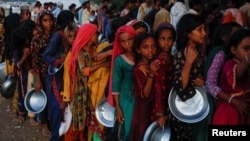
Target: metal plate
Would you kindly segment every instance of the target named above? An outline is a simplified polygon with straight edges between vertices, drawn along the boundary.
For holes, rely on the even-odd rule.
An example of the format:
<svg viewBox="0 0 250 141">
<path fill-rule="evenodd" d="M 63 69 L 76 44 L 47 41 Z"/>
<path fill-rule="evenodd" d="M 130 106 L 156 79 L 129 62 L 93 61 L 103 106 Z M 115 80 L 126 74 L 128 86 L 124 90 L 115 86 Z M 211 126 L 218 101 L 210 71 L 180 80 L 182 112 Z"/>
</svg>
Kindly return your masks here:
<svg viewBox="0 0 250 141">
<path fill-rule="evenodd" d="M 2 85 L 0 91 L 3 97 L 8 98 L 9 98 L 13 97 L 15 92 L 17 82 L 16 84 L 16 82 L 17 80 L 11 77 L 13 76 L 10 75 L 5 76 L 7 77 L 7 78 Z"/>
<path fill-rule="evenodd" d="M 63 64 L 62 64 L 58 67 L 57 67 L 50 65 L 48 67 L 48 74 L 52 75 L 58 72 L 63 66 Z"/>
<path fill-rule="evenodd" d="M 113 127 L 115 122 L 115 115 L 114 117 L 115 112 L 115 108 L 111 106 L 108 102 L 106 98 L 105 98 L 99 102 L 96 107 L 95 114 L 97 119 L 103 126 L 108 127 Z"/>
<path fill-rule="evenodd" d="M 166 125 L 162 128 L 158 126 L 156 121 L 154 121 L 154 122 L 150 124 L 150 125 L 147 129 L 144 135 L 143 141 L 169 141 L 171 136 L 171 129 L 167 126 Z"/>
<path fill-rule="evenodd" d="M 1 86 L 3 82 L 4 83 L 6 77 L 5 66 L 5 62 L 1 63 L 0 64 L 0 82 Z"/>
<path fill-rule="evenodd" d="M 176 92 L 172 87 L 172 91 L 171 89 L 168 100 L 169 104 L 169 107 L 174 116 L 180 120 L 187 123 L 193 123 L 198 122 L 205 118 L 208 115 L 210 108 L 207 97 L 207 95 L 205 87 L 196 87 L 196 94 L 191 98 L 185 101 L 185 102 L 180 99 Z"/>
<path fill-rule="evenodd" d="M 61 123 L 59 129 L 59 136 L 61 136 L 67 132 L 68 131 L 71 124 L 72 118 L 72 114 L 70 108 L 70 106 L 69 103 L 65 109 L 64 114 L 64 121 L 61 121 Z"/>
<path fill-rule="evenodd" d="M 40 113 L 46 106 L 47 102 L 47 98 L 45 93 L 42 89 L 40 92 L 38 92 L 33 88 L 29 90 L 26 95 L 24 100 L 24 104 L 27 111 L 34 113 Z"/>
</svg>

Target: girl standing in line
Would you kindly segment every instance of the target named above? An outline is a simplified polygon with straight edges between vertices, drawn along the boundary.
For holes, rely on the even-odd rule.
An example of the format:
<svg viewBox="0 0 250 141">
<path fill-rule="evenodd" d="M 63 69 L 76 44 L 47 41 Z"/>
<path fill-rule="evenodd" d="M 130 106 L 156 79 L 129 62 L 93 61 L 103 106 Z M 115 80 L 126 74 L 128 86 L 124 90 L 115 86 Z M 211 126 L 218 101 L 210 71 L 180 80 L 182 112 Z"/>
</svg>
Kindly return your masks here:
<svg viewBox="0 0 250 141">
<path fill-rule="evenodd" d="M 92 66 L 92 60 L 98 43 L 97 38 L 97 29 L 96 25 L 92 24 L 84 24 L 79 29 L 72 47 L 72 51 L 70 56 L 69 65 L 71 77 L 71 99 L 70 104 L 72 115 L 72 122 L 70 127 L 65 137 L 65 141 L 72 141 L 79 140 L 81 141 L 88 140 L 88 129 L 90 118 L 90 111 L 92 107 L 92 103 L 90 97 L 90 90 L 88 87 L 88 78 L 90 74 L 96 70 L 101 67 L 109 67 L 109 63 L 105 63 L 99 64 L 95 66 Z"/>
<path fill-rule="evenodd" d="M 177 35 L 176 48 L 176 52 L 174 56 L 174 82 L 173 80 L 174 89 L 182 101 L 185 101 L 194 96 L 196 92 L 195 89 L 196 86 L 200 87 L 204 85 L 203 73 L 202 66 L 203 65 L 202 56 L 200 56 L 201 45 L 203 44 L 205 36 L 206 36 L 205 27 L 203 19 L 199 16 L 192 14 L 187 14 L 182 17 L 177 25 Z M 171 134 L 171 140 L 176 141 L 191 141 L 193 135 L 197 135 L 193 131 L 193 124 L 188 123 L 177 120 L 170 120 L 175 118 L 173 117 L 169 117 L 169 121 L 172 133 Z"/>
<path fill-rule="evenodd" d="M 31 43 L 32 71 L 34 78 L 35 76 L 34 87 L 36 91 L 40 91 L 41 89 L 46 90 L 46 86 L 48 70 L 48 63 L 44 60 L 42 55 L 43 55 L 48 44 L 51 36 L 55 29 L 53 14 L 52 15 L 51 11 L 46 10 L 42 10 L 38 15 L 37 20 L 37 30 L 36 28 L 37 33 L 36 34 L 33 38 Z M 40 118 L 43 128 L 43 135 L 46 136 L 50 136 L 49 124 L 47 106 L 46 106 L 44 110 L 40 113 L 39 113 L 41 120 Z M 33 119 L 33 124 L 35 124 L 34 119 L 34 115 L 30 114 L 31 118 L 32 121 Z"/>
<path fill-rule="evenodd" d="M 146 33 L 142 33 L 137 36 L 134 46 L 135 48 L 135 66 L 133 72 L 133 77 L 135 82 L 134 87 L 135 102 L 134 109 L 133 118 L 132 122 L 131 137 L 130 141 L 142 141 L 144 136 L 144 134 L 148 126 L 150 125 L 151 121 L 151 112 L 153 99 L 154 97 L 151 90 L 152 90 L 154 76 L 158 69 L 159 69 L 159 65 L 160 65 L 158 60 L 153 60 L 154 56 L 156 55 L 157 49 L 156 42 L 154 37 L 153 34 Z"/>
<path fill-rule="evenodd" d="M 61 137 L 59 135 L 59 129 L 62 117 L 63 110 L 61 109 L 62 105 L 62 99 L 60 93 L 63 89 L 63 69 L 61 69 L 57 71 L 59 72 L 50 72 L 47 76 L 46 89 L 48 101 L 48 115 L 50 122 L 50 128 L 51 132 L 50 141 L 55 141 L 60 140 Z M 64 35 L 64 29 L 69 25 L 74 23 L 74 16 L 72 12 L 68 10 L 62 10 L 58 16 L 57 17 L 56 23 L 57 27 L 57 31 L 53 33 L 43 55 L 43 59 L 51 66 L 59 68 L 63 63 L 66 55 L 69 50 L 69 45 L 68 47 L 67 42 Z"/>
<path fill-rule="evenodd" d="M 132 26 L 123 25 L 116 32 L 116 33 L 112 55 L 110 78 L 108 100 L 110 104 L 116 108 L 116 123 L 115 127 L 118 132 L 118 139 L 124 141 L 129 141 L 129 137 L 131 133 L 131 129 L 133 112 L 134 106 L 135 98 L 133 94 L 133 78 L 132 74 L 133 70 L 135 57 L 133 47 L 133 43 L 136 36 L 136 32 Z M 114 102 L 113 100 L 114 97 Z"/>
<path fill-rule="evenodd" d="M 219 86 L 221 87 L 222 91 L 231 96 L 228 101 L 222 100 L 218 100 L 213 119 L 213 125 L 250 125 L 250 116 L 249 118 L 250 111 L 250 106 L 249 102 L 250 98 L 250 86 L 249 88 L 250 82 L 250 45 L 250 31 L 245 29 L 241 29 L 233 34 L 230 38 L 227 46 L 226 53 L 229 56 L 223 67 L 220 81 Z M 239 105 L 236 107 L 232 105 Z M 235 99 L 238 101 L 233 101 Z"/>
<path fill-rule="evenodd" d="M 156 74 L 155 73 L 153 90 L 154 96 L 154 102 L 152 113 L 153 111 L 152 121 L 157 121 L 159 126 L 163 127 L 167 119 L 169 111 L 168 106 L 167 99 L 170 91 L 173 86 L 173 57 L 171 54 L 171 50 L 176 37 L 176 33 L 174 28 L 170 23 L 164 22 L 157 27 L 155 32 L 155 36 L 157 40 L 157 45 L 159 46 L 159 50 L 156 56 L 156 58 L 159 62 L 160 67 Z"/>
</svg>

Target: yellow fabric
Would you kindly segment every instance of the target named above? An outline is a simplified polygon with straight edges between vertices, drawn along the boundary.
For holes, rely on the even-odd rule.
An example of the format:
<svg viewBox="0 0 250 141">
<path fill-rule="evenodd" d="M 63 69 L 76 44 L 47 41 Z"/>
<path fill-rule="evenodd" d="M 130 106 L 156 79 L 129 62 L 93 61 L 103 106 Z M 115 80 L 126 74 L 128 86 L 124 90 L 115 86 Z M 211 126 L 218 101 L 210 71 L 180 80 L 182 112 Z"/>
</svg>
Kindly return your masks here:
<svg viewBox="0 0 250 141">
<path fill-rule="evenodd" d="M 14 72 L 14 61 L 13 59 L 11 64 L 10 65 L 10 60 L 5 60 L 5 71 L 6 75 L 7 75 Z"/>
<path fill-rule="evenodd" d="M 94 72 L 90 74 L 88 82 L 88 85 L 90 89 L 91 93 L 91 98 L 94 109 L 95 108 L 99 101 L 105 98 L 105 89 L 108 83 L 109 75 L 109 68 L 101 67 Z M 107 42 L 103 42 L 105 43 L 100 44 L 97 49 L 96 51 L 97 53 L 101 51 L 103 49 L 109 45 L 109 43 Z M 101 63 L 106 60 L 104 60 L 97 62 L 93 62 L 92 64 L 93 66 Z M 104 128 L 104 126 L 99 123 L 99 126 L 102 131 Z M 92 133 L 88 135 L 90 137 L 94 134 Z M 90 133 L 90 130 L 89 131 Z"/>
<path fill-rule="evenodd" d="M 69 102 L 70 100 L 70 95 L 71 97 L 70 93 L 71 89 L 70 90 L 71 86 L 71 82 L 69 70 L 69 63 L 71 51 L 70 50 L 66 56 L 64 63 L 64 71 L 63 78 L 64 82 L 63 86 L 64 85 L 63 89 L 64 89 L 62 93 L 61 93 L 63 97 L 63 101 Z"/>
</svg>

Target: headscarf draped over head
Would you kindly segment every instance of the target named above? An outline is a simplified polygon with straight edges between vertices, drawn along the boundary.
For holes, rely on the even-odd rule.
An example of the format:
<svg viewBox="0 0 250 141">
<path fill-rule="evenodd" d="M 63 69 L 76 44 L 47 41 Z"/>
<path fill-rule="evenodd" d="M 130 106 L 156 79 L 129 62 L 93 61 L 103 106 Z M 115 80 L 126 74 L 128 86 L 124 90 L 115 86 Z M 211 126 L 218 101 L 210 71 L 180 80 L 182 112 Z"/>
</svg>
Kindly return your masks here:
<svg viewBox="0 0 250 141">
<path fill-rule="evenodd" d="M 114 64 L 114 60 L 116 57 L 124 52 L 124 50 L 120 44 L 119 36 L 121 33 L 125 33 L 129 34 L 132 38 L 136 38 L 136 32 L 132 26 L 130 25 L 126 25 L 119 27 L 117 31 L 116 32 L 114 43 L 112 54 L 111 66 L 110 73 L 110 79 L 109 88 L 108 101 L 112 107 L 113 105 L 114 107 L 114 104 L 112 92 L 112 77 Z"/>
<path fill-rule="evenodd" d="M 38 14 L 37 18 L 36 19 L 36 23 L 38 26 L 42 26 L 41 23 L 41 18 L 45 15 L 49 15 L 53 17 L 53 15 L 51 11 L 44 9 L 45 10 L 41 10 Z"/>
<path fill-rule="evenodd" d="M 172 31 L 173 33 L 173 37 L 175 41 L 176 37 L 176 33 L 175 29 L 172 24 L 171 24 L 167 22 L 164 22 L 160 24 L 157 26 L 155 33 L 156 33 L 156 36 L 160 30 L 164 29 L 168 29 Z"/>
<path fill-rule="evenodd" d="M 73 43 L 71 55 L 69 64 L 69 68 L 72 68 L 68 71 L 70 71 L 70 74 L 72 74 L 72 78 L 74 82 L 76 79 L 76 61 L 79 51 L 84 48 L 91 39 L 97 32 L 97 28 L 96 25 L 92 24 L 85 24 L 83 25 L 82 25 L 78 31 L 78 32 L 75 39 Z"/>
</svg>

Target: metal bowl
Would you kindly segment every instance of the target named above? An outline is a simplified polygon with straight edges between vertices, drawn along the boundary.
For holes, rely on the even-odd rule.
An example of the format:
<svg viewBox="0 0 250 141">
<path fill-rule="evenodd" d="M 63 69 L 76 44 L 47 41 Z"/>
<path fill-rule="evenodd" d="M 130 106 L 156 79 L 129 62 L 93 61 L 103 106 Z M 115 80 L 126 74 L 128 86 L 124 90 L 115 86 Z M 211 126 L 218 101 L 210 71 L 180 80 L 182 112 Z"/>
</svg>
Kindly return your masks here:
<svg viewBox="0 0 250 141">
<path fill-rule="evenodd" d="M 97 119 L 103 126 L 108 127 L 113 127 L 115 122 L 115 108 L 110 105 L 106 98 L 105 98 L 99 102 L 96 107 L 95 114 Z"/>
<path fill-rule="evenodd" d="M 3 84 L 2 84 L 1 88 L 1 92 L 2 96 L 6 98 L 10 98 L 14 96 L 15 91 L 16 87 L 16 79 L 15 79 L 10 75 L 5 76 L 7 77 Z"/>
<path fill-rule="evenodd" d="M 46 107 L 47 101 L 47 97 L 44 91 L 42 90 L 38 92 L 39 91 L 37 91 L 33 88 L 31 89 L 27 92 L 24 100 L 24 104 L 27 111 L 34 113 L 39 113 Z"/>
<path fill-rule="evenodd" d="M 6 75 L 5 68 L 5 62 L 1 63 L 0 64 L 0 82 L 1 86 L 3 82 L 4 83 Z"/>
<path fill-rule="evenodd" d="M 156 121 L 154 121 L 154 122 L 150 124 L 150 125 L 147 129 L 144 135 L 143 141 L 169 141 L 171 136 L 171 131 L 170 127 L 166 126 L 166 125 L 163 127 L 161 129 L 160 125 L 159 127 Z"/>
<path fill-rule="evenodd" d="M 49 64 L 48 69 L 48 74 L 52 75 L 58 73 L 56 72 L 60 71 L 61 68 L 63 68 L 63 64 L 62 64 L 58 67 L 56 67 L 52 65 Z"/>
<path fill-rule="evenodd" d="M 208 115 L 210 108 L 207 97 L 207 95 L 205 87 L 196 87 L 196 94 L 191 98 L 185 101 L 182 101 L 174 89 L 171 90 L 168 99 L 169 107 L 173 115 L 178 119 L 184 122 L 189 123 L 193 123 L 198 122 L 205 118 Z"/>
</svg>

